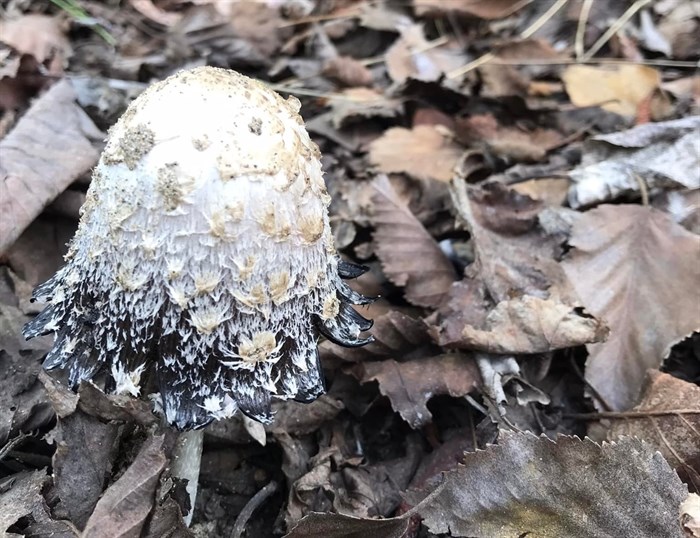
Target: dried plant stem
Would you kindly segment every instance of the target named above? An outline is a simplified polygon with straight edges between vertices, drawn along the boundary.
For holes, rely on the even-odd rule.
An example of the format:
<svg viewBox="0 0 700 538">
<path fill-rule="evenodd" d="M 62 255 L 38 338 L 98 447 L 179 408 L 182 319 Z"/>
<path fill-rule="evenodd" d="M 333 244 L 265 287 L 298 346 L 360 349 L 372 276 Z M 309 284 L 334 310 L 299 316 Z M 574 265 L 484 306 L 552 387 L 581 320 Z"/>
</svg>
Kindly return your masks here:
<svg viewBox="0 0 700 538">
<path fill-rule="evenodd" d="M 567 413 L 563 414 L 563 418 L 570 418 L 584 420 L 597 420 L 611 418 L 632 419 L 645 418 L 659 416 L 675 416 L 691 414 L 700 414 L 700 409 L 672 409 L 674 410 L 640 411 L 636 411 L 616 412 L 608 411 L 592 413 Z"/>
<path fill-rule="evenodd" d="M 231 538 L 243 538 L 248 521 L 258 507 L 262 505 L 264 501 L 276 492 L 279 486 L 277 482 L 273 480 L 256 493 L 248 502 L 240 512 L 236 520 L 232 531 Z"/>
<path fill-rule="evenodd" d="M 190 525 L 194 511 L 195 503 L 198 487 L 198 481 L 200 469 L 203 441 L 203 429 L 191 431 L 183 432 L 179 436 L 174 449 L 171 465 L 171 472 L 172 476 L 180 479 L 184 479 L 188 480 L 186 488 L 190 501 L 191 510 L 183 517 L 186 525 Z"/>
<path fill-rule="evenodd" d="M 629 7 L 623 15 L 618 19 L 611 26 L 591 47 L 582 57 L 581 60 L 586 61 L 590 60 L 634 15 L 645 6 L 651 2 L 651 0 L 637 0 L 633 5 Z"/>
</svg>

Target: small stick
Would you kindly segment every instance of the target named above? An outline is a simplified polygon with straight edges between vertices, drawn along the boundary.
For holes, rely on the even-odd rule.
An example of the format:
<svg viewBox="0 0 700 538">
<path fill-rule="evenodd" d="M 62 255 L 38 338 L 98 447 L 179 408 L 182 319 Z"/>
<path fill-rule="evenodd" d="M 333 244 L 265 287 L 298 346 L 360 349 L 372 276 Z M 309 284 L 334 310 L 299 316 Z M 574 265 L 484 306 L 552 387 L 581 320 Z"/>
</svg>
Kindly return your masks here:
<svg viewBox="0 0 700 538">
<path fill-rule="evenodd" d="M 564 413 L 562 417 L 584 420 L 598 420 L 608 418 L 645 418 L 657 416 L 669 416 L 693 414 L 700 414 L 700 409 L 678 409 L 674 410 L 640 411 L 614 412 L 610 411 L 591 413 Z"/>
<path fill-rule="evenodd" d="M 246 530 L 246 526 L 250 518 L 258 507 L 262 505 L 264 501 L 276 492 L 279 486 L 277 482 L 272 480 L 252 497 L 240 512 L 236 520 L 232 531 L 231 538 L 241 538 Z"/>
</svg>

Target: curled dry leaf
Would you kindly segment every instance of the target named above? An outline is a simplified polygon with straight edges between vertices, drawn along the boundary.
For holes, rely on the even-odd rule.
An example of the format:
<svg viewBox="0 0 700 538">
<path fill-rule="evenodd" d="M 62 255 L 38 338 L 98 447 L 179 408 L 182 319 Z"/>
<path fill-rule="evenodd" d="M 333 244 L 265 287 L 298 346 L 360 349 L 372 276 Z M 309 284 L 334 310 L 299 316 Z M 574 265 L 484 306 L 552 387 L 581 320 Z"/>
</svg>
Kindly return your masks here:
<svg viewBox="0 0 700 538">
<path fill-rule="evenodd" d="M 421 179 L 433 179 L 448 182 L 453 178 L 455 166 L 464 152 L 464 148 L 454 142 L 451 133 L 442 127 L 433 125 L 419 125 L 409 129 L 398 127 L 388 129 L 376 140 L 369 145 L 369 157 L 370 163 L 376 166 L 382 173 L 405 173 L 413 177 Z"/>
<path fill-rule="evenodd" d="M 44 65 L 52 76 L 61 75 L 72 52 L 70 44 L 62 24 L 58 18 L 37 14 L 28 14 L 12 20 L 0 20 L 0 41 L 9 45 L 20 53 L 33 56 L 39 64 Z"/>
<path fill-rule="evenodd" d="M 465 282 L 451 286 L 446 302 L 434 318 L 433 336 L 440 345 L 504 354 L 523 353 L 539 353 L 603 340 L 607 333 L 604 325 L 581 310 L 562 268 L 556 260 L 561 239 L 557 234 L 547 232 L 539 219 L 544 205 L 495 183 L 479 189 L 467 190 L 463 182 L 457 180 L 453 185 L 453 195 L 457 209 L 471 231 L 476 261 L 466 269 Z"/>
<path fill-rule="evenodd" d="M 26 472 L 14 475 L 7 480 L 0 494 L 0 535 L 5 536 L 8 528 L 12 526 L 19 520 L 31 514 L 36 504 L 44 502 L 41 491 L 48 480 L 45 470 Z M 6 536 L 19 536 L 14 534 Z M 9 485 L 9 490 L 5 488 Z"/>
<path fill-rule="evenodd" d="M 326 61 L 323 67 L 323 74 L 337 81 L 346 86 L 354 87 L 363 86 L 371 86 L 373 82 L 373 77 L 372 72 L 359 61 L 349 56 L 337 56 Z"/>
<path fill-rule="evenodd" d="M 386 97 L 374 89 L 358 87 L 359 88 L 348 88 L 331 101 L 332 123 L 335 128 L 340 128 L 352 122 L 372 118 L 394 118 L 402 112 L 403 106 L 400 100 Z"/>
<path fill-rule="evenodd" d="M 593 317 L 585 315 L 580 309 L 553 301 L 530 296 L 499 302 L 487 316 L 482 330 L 466 325 L 463 330 L 460 339 L 453 344 L 464 349 L 474 349 L 487 352 L 504 354 L 521 353 L 542 353 L 604 340 L 607 336 L 607 327 Z"/>
<path fill-rule="evenodd" d="M 639 195 L 643 184 L 648 191 L 654 188 L 700 188 L 700 154 L 697 150 L 697 142 L 700 135 L 700 115 L 664 122 L 644 124 L 625 131 L 596 136 L 586 141 L 581 165 L 569 174 L 575 184 L 570 189 L 568 197 L 571 207 L 578 208 L 617 199 L 625 195 Z"/>
<path fill-rule="evenodd" d="M 652 110 L 657 110 L 654 119 L 658 120 L 668 115 L 670 107 L 668 100 L 659 90 L 661 81 L 661 73 L 656 69 L 648 66 L 638 65 L 626 65 L 611 67 L 598 67 L 579 65 L 574 65 L 566 68 L 562 76 L 568 94 L 573 104 L 579 107 L 600 106 L 605 110 L 627 116 L 635 116 L 640 106 L 657 91 L 656 103 L 652 102 Z"/>
<path fill-rule="evenodd" d="M 351 372 L 363 383 L 377 381 L 381 393 L 389 398 L 393 409 L 414 429 L 424 426 L 432 421 L 432 415 L 426 405 L 431 396 L 447 394 L 454 397 L 464 396 L 480 385 L 480 375 L 472 358 L 462 354 L 448 354 L 402 362 L 392 360 L 358 363 Z"/>
<path fill-rule="evenodd" d="M 402 83 L 409 79 L 414 79 L 424 81 L 435 81 L 441 78 L 443 74 L 462 65 L 465 61 L 461 50 L 444 47 L 433 47 L 425 38 L 422 25 L 415 24 L 399 28 L 401 35 L 387 51 L 385 56 L 386 68 L 393 82 Z"/>
<path fill-rule="evenodd" d="M 574 249 L 563 265 L 587 310 L 607 323 L 611 331 L 606 343 L 588 344 L 589 355 L 586 366 L 586 378 L 614 410 L 624 410 L 636 405 L 647 369 L 657 369 L 673 344 L 700 328 L 700 320 L 697 315 L 700 302 L 700 266 L 697 262 L 700 249 L 700 238 L 686 230 L 659 211 L 648 207 L 632 205 L 605 205 L 585 213 L 574 225 L 570 244 Z"/>
<path fill-rule="evenodd" d="M 630 410 L 640 416 L 627 416 L 623 418 L 612 418 L 608 438 L 612 440 L 621 437 L 635 437 L 643 439 L 656 447 L 686 482 L 693 484 L 696 489 L 700 486 L 700 443 L 698 443 L 698 432 L 700 432 L 700 388 L 696 385 L 655 370 L 649 370 L 640 403 Z M 664 411 L 668 411 L 668 415 L 657 415 Z M 673 414 L 673 410 L 681 412 Z"/>
<path fill-rule="evenodd" d="M 425 347 L 430 341 L 428 334 L 428 326 L 421 320 L 398 311 L 392 310 L 376 317 L 367 316 L 374 320 L 373 331 L 374 341 L 361 348 L 343 348 L 339 346 L 320 344 L 322 356 L 330 356 L 337 357 L 344 361 L 355 362 L 371 359 L 393 357 L 404 357 L 410 353 Z"/>
<path fill-rule="evenodd" d="M 700 538 L 700 496 L 692 492 L 681 505 L 681 523 L 688 537 Z"/>
<path fill-rule="evenodd" d="M 686 498 L 687 490 L 661 455 L 643 441 L 632 439 L 601 445 L 574 437 L 560 436 L 554 441 L 527 433 L 521 434 L 502 432 L 497 446 L 464 455 L 464 466 L 445 474 L 443 482 L 437 487 L 407 493 L 407 498 L 417 509 L 430 531 L 437 534 L 448 533 L 452 536 L 478 536 L 484 538 L 509 538 L 526 535 L 535 537 L 564 536 L 625 536 L 667 538 L 680 538 L 682 534 L 678 518 L 680 503 Z"/>
<path fill-rule="evenodd" d="M 75 102 L 75 93 L 68 81 L 61 81 L 36 101 L 14 129 L 0 143 L 0 253 L 6 250 L 39 213 L 72 182 L 91 168 L 97 161 L 99 155 L 90 140 L 99 140 L 103 136 L 85 113 Z"/>
<path fill-rule="evenodd" d="M 134 538 L 138 537 L 154 505 L 156 487 L 160 476 L 168 461 L 164 454 L 164 436 L 152 436 L 145 442 L 136 458 L 123 475 L 104 492 L 88 521 L 82 538 Z"/>
<path fill-rule="evenodd" d="M 376 192 L 373 198 L 374 205 L 372 220 L 375 226 L 374 238 L 377 255 L 381 261 L 384 272 L 394 284 L 405 287 L 405 294 L 408 301 L 419 306 L 436 307 L 441 303 L 451 284 L 456 278 L 456 273 L 451 263 L 435 241 L 411 212 L 407 205 L 398 195 L 387 177 L 382 175 L 377 177 L 372 184 Z"/>
</svg>

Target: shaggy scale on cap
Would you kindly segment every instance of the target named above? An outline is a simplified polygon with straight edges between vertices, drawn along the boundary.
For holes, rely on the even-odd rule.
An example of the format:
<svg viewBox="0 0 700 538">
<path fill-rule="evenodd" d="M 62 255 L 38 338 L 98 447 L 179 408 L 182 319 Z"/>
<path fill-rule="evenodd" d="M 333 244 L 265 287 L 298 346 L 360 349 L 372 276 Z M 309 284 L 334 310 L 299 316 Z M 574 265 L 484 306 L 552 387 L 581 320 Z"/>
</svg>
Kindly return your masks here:
<svg viewBox="0 0 700 538">
<path fill-rule="evenodd" d="M 197 428 L 240 411 L 264 423 L 271 419 L 270 398 L 313 400 L 325 390 L 316 347 L 319 332 L 338 344 L 357 347 L 372 340 L 359 335 L 372 326 L 349 305 L 371 302 L 349 288 L 341 279 L 358 277 L 366 269 L 340 260 L 333 245 L 327 209 L 330 200 L 323 181 L 318 148 L 310 139 L 298 112 L 300 104 L 294 97 L 286 100 L 260 83 L 232 71 L 205 67 L 177 74 L 148 88 L 128 109 L 113 128 L 93 177 L 79 225 L 62 270 L 34 291 L 34 299 L 51 303 L 23 329 L 25 338 L 55 332 L 55 342 L 44 363 L 45 368 L 65 367 L 72 387 L 102 372 L 108 373 L 107 391 L 138 395 L 145 372 L 154 371 L 166 420 L 179 429 Z"/>
</svg>

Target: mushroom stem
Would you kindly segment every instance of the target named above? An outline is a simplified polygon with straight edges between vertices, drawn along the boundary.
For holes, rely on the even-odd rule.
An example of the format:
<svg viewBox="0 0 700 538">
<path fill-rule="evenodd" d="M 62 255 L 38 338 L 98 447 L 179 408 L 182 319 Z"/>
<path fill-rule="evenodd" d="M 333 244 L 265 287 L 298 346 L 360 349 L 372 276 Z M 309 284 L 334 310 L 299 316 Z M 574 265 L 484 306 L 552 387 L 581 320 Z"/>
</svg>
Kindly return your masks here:
<svg viewBox="0 0 700 538">
<path fill-rule="evenodd" d="M 199 430 L 187 431 L 180 434 L 173 451 L 173 455 L 171 465 L 171 473 L 173 477 L 187 480 L 186 490 L 188 494 L 190 502 L 190 510 L 183 518 L 188 527 L 191 523 L 195 506 L 195 502 L 197 493 L 203 443 L 203 430 Z"/>
</svg>

